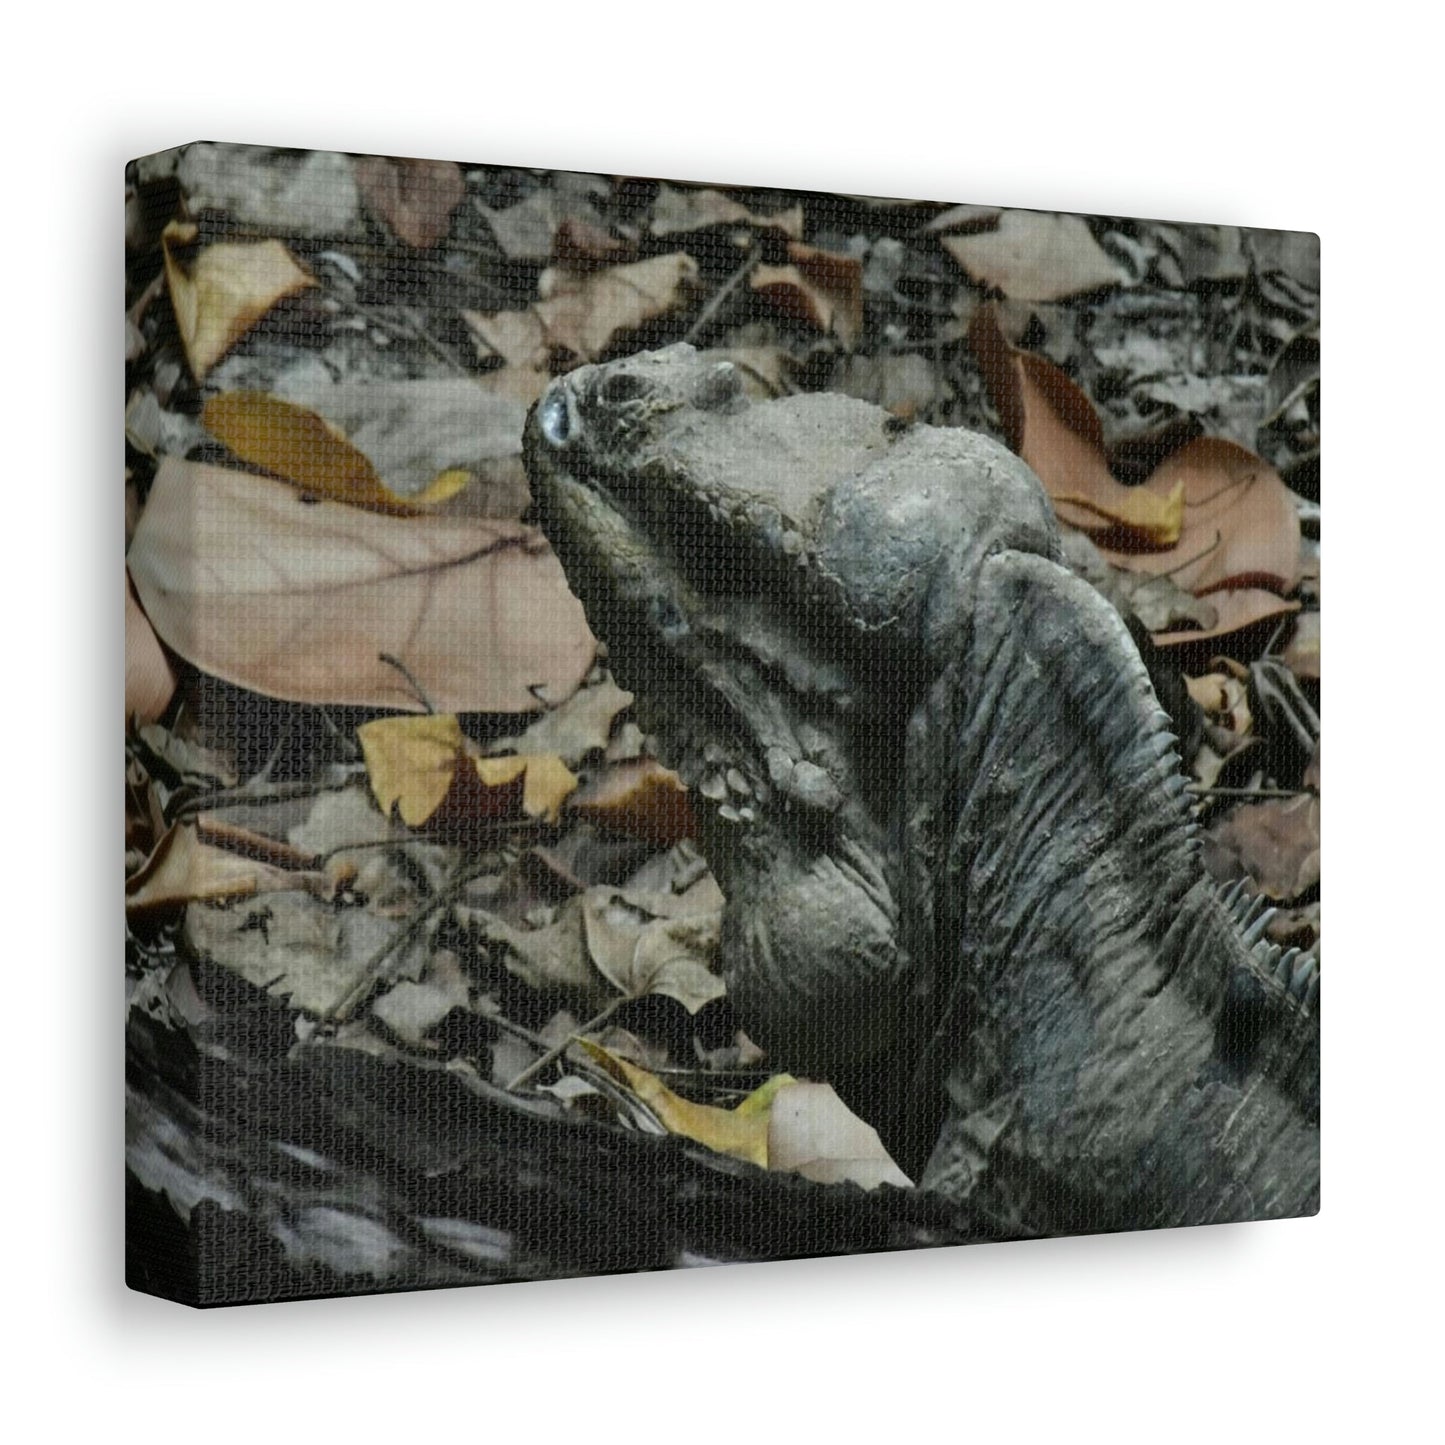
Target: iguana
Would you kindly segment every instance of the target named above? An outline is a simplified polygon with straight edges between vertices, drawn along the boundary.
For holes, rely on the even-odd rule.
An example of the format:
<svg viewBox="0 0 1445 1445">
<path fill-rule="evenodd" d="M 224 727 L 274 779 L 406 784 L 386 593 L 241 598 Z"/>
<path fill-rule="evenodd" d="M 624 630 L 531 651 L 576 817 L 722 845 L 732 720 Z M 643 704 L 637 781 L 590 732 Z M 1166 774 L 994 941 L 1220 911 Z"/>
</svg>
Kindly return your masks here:
<svg viewBox="0 0 1445 1445">
<path fill-rule="evenodd" d="M 553 382 L 529 416 L 523 446 L 536 512 L 621 681 L 648 700 L 647 724 L 701 801 L 700 842 L 727 896 L 721 963 L 739 1019 L 781 1067 L 840 1083 L 925 1187 L 1036 1232 L 1119 1229 L 1302 1215 L 1318 1210 L 1318 960 L 1263 942 L 1264 915 L 1237 888 L 1223 896 L 1204 872 L 1174 740 L 1122 618 L 1063 563 L 1059 530 L 1040 482 L 1022 461 L 980 433 L 905 423 L 870 404 L 828 393 L 751 403 L 738 370 L 681 345 L 577 370 Z"/>
</svg>

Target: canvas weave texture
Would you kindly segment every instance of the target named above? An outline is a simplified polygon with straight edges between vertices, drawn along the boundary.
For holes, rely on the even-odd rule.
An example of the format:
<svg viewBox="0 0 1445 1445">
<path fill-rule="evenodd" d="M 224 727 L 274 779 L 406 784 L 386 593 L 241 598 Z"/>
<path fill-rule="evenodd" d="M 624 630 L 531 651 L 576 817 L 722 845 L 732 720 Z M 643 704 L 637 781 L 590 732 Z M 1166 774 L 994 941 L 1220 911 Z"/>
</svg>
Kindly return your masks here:
<svg viewBox="0 0 1445 1445">
<path fill-rule="evenodd" d="M 126 1277 L 134 1288 L 205 1306 L 1307 1216 L 1319 1211 L 1320 845 L 1319 241 L 1302 232 L 204 142 L 142 158 L 126 167 Z"/>
</svg>

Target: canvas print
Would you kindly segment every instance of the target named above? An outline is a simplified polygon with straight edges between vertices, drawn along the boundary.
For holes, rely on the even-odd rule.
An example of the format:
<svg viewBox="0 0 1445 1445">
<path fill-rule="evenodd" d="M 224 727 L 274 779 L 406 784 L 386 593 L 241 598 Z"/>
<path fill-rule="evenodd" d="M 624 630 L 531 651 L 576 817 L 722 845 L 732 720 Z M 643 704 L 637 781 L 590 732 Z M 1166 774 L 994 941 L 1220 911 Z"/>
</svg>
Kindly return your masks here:
<svg viewBox="0 0 1445 1445">
<path fill-rule="evenodd" d="M 1319 1209 L 1320 835 L 1319 244 L 1308 232 L 819 192 L 200 142 L 126 167 L 126 1277 L 135 1288 L 206 1306 L 1312 1215 Z"/>
</svg>

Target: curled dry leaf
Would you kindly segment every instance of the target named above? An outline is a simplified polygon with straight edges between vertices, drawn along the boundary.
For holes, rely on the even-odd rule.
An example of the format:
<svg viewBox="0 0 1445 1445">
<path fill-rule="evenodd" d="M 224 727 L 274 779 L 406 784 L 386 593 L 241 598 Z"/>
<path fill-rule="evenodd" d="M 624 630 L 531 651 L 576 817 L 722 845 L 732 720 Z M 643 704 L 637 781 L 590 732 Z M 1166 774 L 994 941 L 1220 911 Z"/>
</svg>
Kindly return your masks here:
<svg viewBox="0 0 1445 1445">
<path fill-rule="evenodd" d="M 127 721 L 153 722 L 163 715 L 176 689 L 177 681 L 173 670 L 148 620 L 136 601 L 127 576 L 125 592 L 125 711 Z"/>
<path fill-rule="evenodd" d="M 559 702 L 573 691 L 591 667 L 596 645 L 558 564 L 539 533 L 521 524 L 446 517 L 392 518 L 326 501 L 306 504 L 287 483 L 168 458 L 158 471 L 128 557 L 136 591 L 153 625 L 170 647 L 206 672 L 266 695 L 302 702 L 420 710 L 413 686 L 383 655 L 398 658 L 434 706 L 445 711 L 534 711 L 540 689 Z"/>
<path fill-rule="evenodd" d="M 1236 633 L 1266 621 L 1277 619 L 1299 610 L 1300 602 L 1284 600 L 1274 593 L 1255 588 L 1243 588 L 1236 590 L 1210 592 L 1208 599 L 1218 618 L 1213 626 L 1191 630 L 1181 629 L 1151 634 L 1154 644 L 1165 647 L 1187 645 Z"/>
<path fill-rule="evenodd" d="M 320 875 L 305 875 L 201 840 L 196 823 L 173 825 L 162 837 L 145 863 L 125 884 L 126 912 L 132 919 L 161 916 L 194 901 L 216 902 L 249 897 L 264 892 L 295 890 L 305 882 L 324 887 Z"/>
<path fill-rule="evenodd" d="M 1127 284 L 1130 275 L 1098 245 L 1082 216 L 1024 211 L 1006 211 L 999 215 L 996 226 L 943 236 L 940 243 L 976 283 L 995 288 L 1011 299 L 1041 302 L 1059 300 L 1107 286 Z"/>
<path fill-rule="evenodd" d="M 555 821 L 567 796 L 577 787 L 578 780 L 555 755 L 517 755 L 501 758 L 476 758 L 454 714 L 379 718 L 356 728 L 376 803 L 389 818 L 394 807 L 405 825 L 415 828 L 431 823 L 454 830 L 476 822 L 519 820 L 523 815 Z"/>
<path fill-rule="evenodd" d="M 362 156 L 353 157 L 353 168 L 359 190 L 368 210 L 386 224 L 395 236 L 409 246 L 420 249 L 430 248 L 447 233 L 452 213 L 463 198 L 466 187 L 460 167 L 454 162 L 422 159 Z"/>
<path fill-rule="evenodd" d="M 763 1168 L 768 1167 L 769 1109 L 778 1090 L 793 1081 L 784 1074 L 768 1081 L 734 1109 L 723 1109 L 686 1100 L 666 1087 L 653 1074 L 587 1039 L 578 1039 L 578 1045 L 599 1067 L 638 1097 L 672 1133 L 691 1139 L 716 1152 L 739 1158 Z"/>
<path fill-rule="evenodd" d="M 595 966 L 622 995 L 633 998 L 657 993 L 674 999 L 693 1015 L 708 1002 L 726 996 L 726 984 L 710 970 L 720 939 L 721 909 L 681 916 L 667 916 L 654 912 L 647 897 L 615 888 L 597 887 L 589 889 L 579 900 L 588 950 Z"/>
<path fill-rule="evenodd" d="M 861 331 L 864 317 L 863 264 L 860 258 L 829 252 L 794 241 L 787 246 L 788 265 L 759 265 L 752 273 L 749 287 L 781 312 L 822 332 L 836 335 L 846 348 L 852 349 Z"/>
<path fill-rule="evenodd" d="M 716 225 L 731 224 L 779 231 L 794 241 L 801 241 L 804 219 L 801 203 L 780 211 L 761 216 L 716 189 L 689 189 L 663 184 L 653 206 L 650 230 L 657 237 L 689 232 Z"/>
<path fill-rule="evenodd" d="M 1320 883 L 1320 799 L 1314 795 L 1284 799 L 1270 799 L 1240 805 L 1205 834 L 1205 860 L 1212 875 L 1225 881 L 1244 873 L 1254 879 L 1260 892 L 1270 899 L 1287 902 L 1300 897 Z"/>
<path fill-rule="evenodd" d="M 1044 357 L 1012 347 L 1002 333 L 994 307 L 983 307 L 975 314 L 968 335 L 1009 446 L 1031 466 L 1047 489 L 1061 522 L 1092 535 L 1126 541 L 1133 548 L 1169 548 L 1181 537 L 1186 493 L 1182 482 L 1170 489 L 1126 487 L 1114 478 L 1108 463 L 1102 426 L 1090 400 L 1065 373 Z"/>
<path fill-rule="evenodd" d="M 1224 439 L 1200 437 L 1173 452 L 1155 470 L 1141 490 L 1162 497 L 1183 493 L 1183 522 L 1177 543 L 1169 553 L 1104 553 L 1115 564 L 1152 575 L 1168 571 L 1178 585 L 1200 596 L 1224 589 L 1264 588 L 1282 595 L 1291 592 L 1300 578 L 1301 540 L 1299 517 L 1292 497 L 1275 468 L 1242 446 Z"/>
<path fill-rule="evenodd" d="M 887 1152 L 876 1130 L 847 1108 L 830 1084 L 796 1081 L 777 1090 L 768 1113 L 768 1167 L 797 1173 L 820 1183 L 853 1182 L 868 1190 L 884 1183 L 910 1189 L 914 1184 Z"/>
<path fill-rule="evenodd" d="M 219 242 L 205 247 L 186 265 L 177 253 L 197 238 L 198 230 L 193 224 L 172 221 L 162 235 L 165 272 L 174 315 L 192 373 L 199 381 L 228 349 L 282 298 L 315 284 L 315 278 L 297 264 L 282 243 L 274 239 L 255 242 Z"/>
<path fill-rule="evenodd" d="M 550 377 L 555 356 L 588 362 L 601 355 L 619 333 L 633 330 L 683 307 L 690 299 L 697 283 L 698 267 L 690 256 L 679 252 L 598 271 L 576 272 L 556 268 L 545 271 L 539 281 L 540 300 L 526 310 L 489 313 L 463 311 L 463 317 L 489 355 L 499 356 L 511 366 L 538 378 L 537 395 Z"/>
<path fill-rule="evenodd" d="M 466 378 L 316 385 L 284 398 L 258 392 L 227 393 L 208 399 L 202 412 L 206 427 L 241 459 L 264 468 L 317 495 L 379 511 L 403 514 L 433 506 L 452 496 L 476 476 L 497 482 L 499 466 L 516 468 L 526 406 L 493 394 Z"/>
<path fill-rule="evenodd" d="M 577 766 L 589 755 L 607 748 L 615 718 L 633 702 L 634 695 L 618 687 L 609 675 L 604 674 L 601 679 L 580 688 L 560 706 L 544 714 L 519 735 L 500 739 L 488 749 L 489 753 L 553 754 L 569 765 Z"/>
<path fill-rule="evenodd" d="M 696 835 L 696 826 L 686 786 L 678 775 L 651 758 L 643 758 L 615 765 L 599 773 L 572 797 L 568 811 L 608 829 L 666 847 Z"/>
</svg>

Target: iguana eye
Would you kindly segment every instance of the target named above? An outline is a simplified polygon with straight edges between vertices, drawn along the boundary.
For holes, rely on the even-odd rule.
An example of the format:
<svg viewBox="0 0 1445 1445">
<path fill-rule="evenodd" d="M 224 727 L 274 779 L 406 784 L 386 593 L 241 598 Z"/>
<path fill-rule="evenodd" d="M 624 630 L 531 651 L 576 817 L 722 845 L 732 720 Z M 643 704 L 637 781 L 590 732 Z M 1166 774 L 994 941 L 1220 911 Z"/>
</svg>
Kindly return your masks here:
<svg viewBox="0 0 1445 1445">
<path fill-rule="evenodd" d="M 577 419 L 567 387 L 561 382 L 555 382 L 540 401 L 538 416 L 539 426 L 544 439 L 552 446 L 559 449 L 568 445 L 574 439 L 578 430 Z"/>
</svg>

